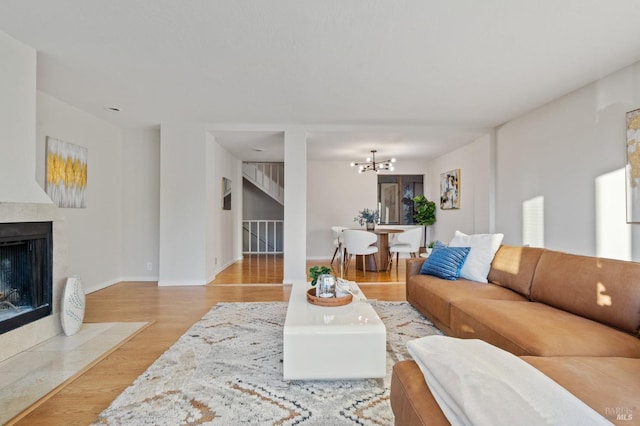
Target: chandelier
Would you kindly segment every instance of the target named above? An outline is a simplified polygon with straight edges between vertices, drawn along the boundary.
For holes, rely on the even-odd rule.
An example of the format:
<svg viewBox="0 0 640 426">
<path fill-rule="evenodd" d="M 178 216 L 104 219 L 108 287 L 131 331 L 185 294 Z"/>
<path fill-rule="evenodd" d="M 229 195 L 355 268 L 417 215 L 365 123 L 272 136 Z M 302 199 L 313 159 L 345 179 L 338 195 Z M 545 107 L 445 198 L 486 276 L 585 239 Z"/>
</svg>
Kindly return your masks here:
<svg viewBox="0 0 640 426">
<path fill-rule="evenodd" d="M 371 150 L 372 156 L 367 158 L 366 157 L 366 162 L 360 163 L 354 162 L 350 163 L 351 167 L 358 166 L 358 173 L 363 173 L 369 171 L 373 171 L 379 174 L 381 170 L 387 170 L 392 171 L 394 170 L 393 163 L 395 163 L 396 159 L 392 158 L 388 160 L 380 161 L 376 161 L 375 154 L 378 151 L 374 150 Z"/>
</svg>

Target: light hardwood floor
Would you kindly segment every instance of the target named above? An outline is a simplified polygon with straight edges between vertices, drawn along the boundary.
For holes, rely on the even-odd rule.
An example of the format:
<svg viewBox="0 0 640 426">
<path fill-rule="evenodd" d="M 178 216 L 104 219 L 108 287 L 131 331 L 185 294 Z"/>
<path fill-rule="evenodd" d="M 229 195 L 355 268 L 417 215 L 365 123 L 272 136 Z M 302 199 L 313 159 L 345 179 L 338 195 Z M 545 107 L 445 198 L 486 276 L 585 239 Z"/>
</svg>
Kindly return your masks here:
<svg viewBox="0 0 640 426">
<path fill-rule="evenodd" d="M 212 284 L 241 283 L 282 283 L 283 277 L 283 263 L 281 255 L 252 255 L 230 266 L 218 274 Z M 405 262 L 402 258 L 397 264 L 394 260 L 389 272 L 364 272 L 355 268 L 355 255 L 344 275 L 345 279 L 359 282 L 405 282 Z M 307 261 L 307 270 L 312 266 L 318 265 L 331 267 L 335 275 L 339 276 L 338 262 L 337 258 L 331 265 L 330 260 Z M 361 259 L 357 262 L 361 265 Z"/>
<path fill-rule="evenodd" d="M 188 287 L 159 287 L 153 282 L 123 282 L 88 295 L 85 322 L 148 321 L 154 322 L 100 362 L 43 402 L 16 423 L 20 425 L 88 425 L 130 384 L 141 374 L 191 326 L 218 302 L 288 301 L 290 286 L 282 286 L 283 266 L 282 257 L 274 255 L 252 255 L 234 264 L 218 274 L 215 281 L 206 286 Z M 352 262 L 345 278 L 357 281 L 368 297 L 380 300 L 397 301 L 405 300 L 404 263 L 402 258 L 398 266 L 394 264 L 390 272 L 377 273 L 357 271 Z M 314 265 L 329 265 L 329 261 L 308 262 L 307 269 Z"/>
</svg>

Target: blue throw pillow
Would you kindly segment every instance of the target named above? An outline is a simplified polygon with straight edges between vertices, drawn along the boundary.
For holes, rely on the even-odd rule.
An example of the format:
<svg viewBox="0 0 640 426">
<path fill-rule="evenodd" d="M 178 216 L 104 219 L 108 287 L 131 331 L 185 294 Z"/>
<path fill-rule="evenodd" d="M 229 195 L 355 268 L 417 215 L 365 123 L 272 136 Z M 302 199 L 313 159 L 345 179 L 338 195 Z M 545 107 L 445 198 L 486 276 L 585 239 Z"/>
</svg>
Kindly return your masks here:
<svg viewBox="0 0 640 426">
<path fill-rule="evenodd" d="M 432 249 L 432 251 L 437 250 L 441 248 L 445 248 L 449 246 L 448 245 L 439 240 L 436 240 Z"/>
<path fill-rule="evenodd" d="M 459 276 L 463 265 L 470 251 L 470 247 L 445 247 L 435 248 L 423 264 L 420 271 L 421 274 L 431 275 L 448 280 L 456 280 Z"/>
</svg>

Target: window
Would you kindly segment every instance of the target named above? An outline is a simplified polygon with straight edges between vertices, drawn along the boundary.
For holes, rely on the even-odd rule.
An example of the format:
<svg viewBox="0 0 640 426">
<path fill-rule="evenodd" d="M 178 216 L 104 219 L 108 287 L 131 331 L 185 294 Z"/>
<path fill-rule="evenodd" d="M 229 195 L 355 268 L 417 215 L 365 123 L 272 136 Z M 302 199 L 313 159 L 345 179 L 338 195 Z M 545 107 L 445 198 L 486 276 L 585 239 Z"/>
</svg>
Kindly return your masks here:
<svg viewBox="0 0 640 426">
<path fill-rule="evenodd" d="M 380 223 L 385 224 L 413 224 L 413 198 L 418 195 L 423 195 L 423 175 L 378 175 L 378 204 L 380 212 Z"/>
</svg>

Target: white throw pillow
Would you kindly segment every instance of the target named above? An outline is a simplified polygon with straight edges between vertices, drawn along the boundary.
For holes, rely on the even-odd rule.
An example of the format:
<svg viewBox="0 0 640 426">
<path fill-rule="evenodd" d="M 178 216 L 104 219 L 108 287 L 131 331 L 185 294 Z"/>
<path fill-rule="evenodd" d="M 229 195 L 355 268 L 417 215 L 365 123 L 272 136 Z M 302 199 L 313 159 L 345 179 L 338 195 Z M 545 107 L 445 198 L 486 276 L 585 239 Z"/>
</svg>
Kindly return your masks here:
<svg viewBox="0 0 640 426">
<path fill-rule="evenodd" d="M 487 277 L 494 257 L 501 244 L 504 237 L 503 233 L 491 234 L 481 234 L 467 235 L 457 230 L 449 245 L 451 247 L 470 247 L 471 249 L 460 273 L 460 277 L 470 280 L 484 283 L 488 282 Z"/>
</svg>

